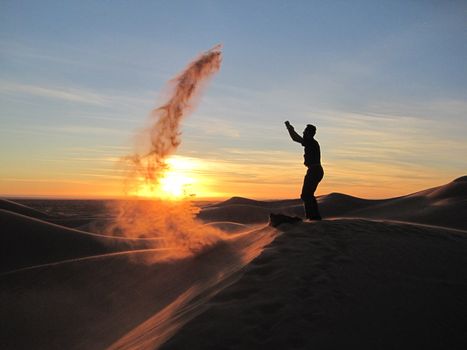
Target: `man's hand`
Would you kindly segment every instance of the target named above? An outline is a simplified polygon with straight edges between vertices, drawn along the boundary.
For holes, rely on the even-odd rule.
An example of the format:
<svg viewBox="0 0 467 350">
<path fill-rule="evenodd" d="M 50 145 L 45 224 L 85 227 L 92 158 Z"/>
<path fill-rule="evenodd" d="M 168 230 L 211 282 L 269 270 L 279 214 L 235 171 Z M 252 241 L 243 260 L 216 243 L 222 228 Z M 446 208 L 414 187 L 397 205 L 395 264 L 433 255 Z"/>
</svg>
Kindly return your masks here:
<svg viewBox="0 0 467 350">
<path fill-rule="evenodd" d="M 303 138 L 299 135 L 298 135 L 294 129 L 294 128 L 290 123 L 289 121 L 285 121 L 284 123 L 287 129 L 289 134 L 293 141 L 303 144 Z"/>
</svg>

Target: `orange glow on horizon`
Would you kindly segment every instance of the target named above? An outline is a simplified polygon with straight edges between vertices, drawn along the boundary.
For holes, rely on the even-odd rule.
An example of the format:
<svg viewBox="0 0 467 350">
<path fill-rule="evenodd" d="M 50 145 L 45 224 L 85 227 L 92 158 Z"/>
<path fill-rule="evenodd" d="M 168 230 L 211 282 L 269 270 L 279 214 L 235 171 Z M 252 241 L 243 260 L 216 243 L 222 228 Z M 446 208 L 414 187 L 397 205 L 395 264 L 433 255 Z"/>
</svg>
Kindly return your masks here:
<svg viewBox="0 0 467 350">
<path fill-rule="evenodd" d="M 172 156 L 166 160 L 168 168 L 163 170 L 158 182 L 153 184 L 147 182 L 141 177 L 137 180 L 140 182 L 136 184 L 136 189 L 128 193 L 133 196 L 147 198 L 157 198 L 167 200 L 179 200 L 196 197 L 197 198 L 214 198 L 220 195 L 209 188 L 213 181 L 205 178 L 200 175 L 200 170 L 205 167 L 201 160 L 187 157 L 177 156 Z"/>
<path fill-rule="evenodd" d="M 187 199 L 200 200 L 221 200 L 236 196 L 260 200 L 273 199 L 299 198 L 305 168 L 299 165 L 285 167 L 260 164 L 248 165 L 215 159 L 204 159 L 186 156 L 176 155 L 166 159 L 169 166 L 159 180 L 159 189 L 140 178 L 138 183 L 132 185 L 127 194 L 145 199 L 152 198 L 159 198 L 177 200 Z M 53 177 L 47 174 L 31 177 L 30 173 L 15 177 L 0 177 L 0 195 L 6 197 L 90 198 L 121 198 L 125 196 L 122 188 L 123 174 L 115 176 L 114 169 L 110 168 L 106 173 L 94 173 L 90 171 L 85 173 L 59 174 L 58 169 Z M 352 172 L 350 168 L 338 167 L 332 164 L 325 164 L 326 174 L 317 191 L 317 195 L 323 195 L 333 192 L 343 193 L 362 198 L 374 199 L 401 196 L 445 184 L 460 176 L 459 174 L 439 173 L 425 179 L 413 178 L 408 173 L 402 181 L 398 175 L 400 171 L 386 167 L 363 169 L 368 175 Z"/>
</svg>

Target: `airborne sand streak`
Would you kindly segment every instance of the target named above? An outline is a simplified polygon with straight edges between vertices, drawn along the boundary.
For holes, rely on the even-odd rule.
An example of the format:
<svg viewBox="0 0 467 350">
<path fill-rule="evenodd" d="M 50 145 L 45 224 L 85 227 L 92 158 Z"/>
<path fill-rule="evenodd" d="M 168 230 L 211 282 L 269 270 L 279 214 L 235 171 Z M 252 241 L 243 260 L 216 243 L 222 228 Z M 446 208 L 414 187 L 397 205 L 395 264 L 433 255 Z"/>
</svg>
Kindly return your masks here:
<svg viewBox="0 0 467 350">
<path fill-rule="evenodd" d="M 200 98 L 203 88 L 209 80 L 220 68 L 221 58 L 220 46 L 218 45 L 201 55 L 193 61 L 178 75 L 169 82 L 169 96 L 167 102 L 151 111 L 151 124 L 135 136 L 141 147 L 132 154 L 124 158 L 129 173 L 125 185 L 126 194 L 136 193 L 143 188 L 157 188 L 161 178 L 168 169 L 167 157 L 173 154 L 181 143 L 181 123 L 184 117 L 193 111 Z M 157 190 L 152 200 L 127 200 L 119 203 L 112 209 L 116 211 L 116 220 L 107 229 L 107 233 L 134 238 L 141 237 L 156 237 L 161 239 L 154 242 L 154 248 L 178 247 L 168 256 L 155 256 L 153 261 L 181 258 L 203 251 L 205 247 L 210 246 L 224 237 L 223 232 L 213 227 L 208 227 L 195 220 L 195 216 L 198 210 L 188 200 L 178 201 L 170 201 L 157 196 Z"/>
<path fill-rule="evenodd" d="M 209 79 L 219 70 L 221 62 L 221 57 L 220 46 L 218 45 L 200 56 L 188 65 L 186 69 L 183 71 L 170 82 L 171 95 L 166 103 L 152 111 L 151 116 L 152 124 L 137 137 L 147 144 L 149 148 L 143 153 L 136 153 L 126 158 L 133 163 L 134 174 L 139 179 L 144 181 L 150 185 L 156 184 L 161 174 L 167 167 L 166 158 L 175 152 L 181 142 L 181 135 L 180 128 L 182 119 L 193 111 L 200 97 L 203 88 Z"/>
</svg>

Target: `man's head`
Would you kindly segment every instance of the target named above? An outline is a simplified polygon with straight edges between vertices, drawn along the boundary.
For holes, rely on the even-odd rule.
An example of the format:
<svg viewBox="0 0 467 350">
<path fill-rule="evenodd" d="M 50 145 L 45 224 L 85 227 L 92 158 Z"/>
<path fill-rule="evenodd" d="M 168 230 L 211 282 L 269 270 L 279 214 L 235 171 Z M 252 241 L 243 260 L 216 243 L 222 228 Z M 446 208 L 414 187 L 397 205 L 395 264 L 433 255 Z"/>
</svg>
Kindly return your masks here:
<svg viewBox="0 0 467 350">
<path fill-rule="evenodd" d="M 310 124 L 308 124 L 304 130 L 303 133 L 304 138 L 313 137 L 316 133 L 316 127 L 314 125 Z"/>
</svg>

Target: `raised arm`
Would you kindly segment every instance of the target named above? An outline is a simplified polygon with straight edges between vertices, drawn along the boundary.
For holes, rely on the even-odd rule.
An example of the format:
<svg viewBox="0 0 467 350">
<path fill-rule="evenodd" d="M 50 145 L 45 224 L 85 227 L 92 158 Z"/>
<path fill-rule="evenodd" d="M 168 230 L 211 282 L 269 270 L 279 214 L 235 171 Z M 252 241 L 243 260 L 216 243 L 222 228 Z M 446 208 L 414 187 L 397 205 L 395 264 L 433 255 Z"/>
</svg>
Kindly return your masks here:
<svg viewBox="0 0 467 350">
<path fill-rule="evenodd" d="M 295 131 L 293 126 L 288 122 L 290 121 L 286 121 L 285 124 L 290 136 L 292 139 L 294 141 L 302 144 L 303 142 L 303 138 Z"/>
</svg>

